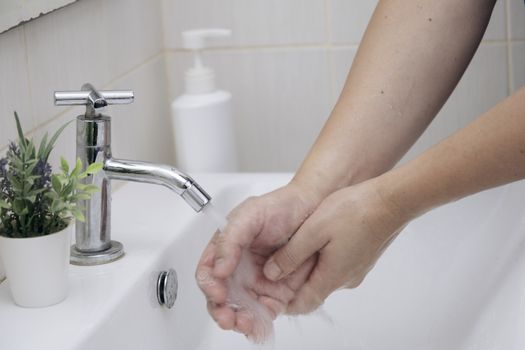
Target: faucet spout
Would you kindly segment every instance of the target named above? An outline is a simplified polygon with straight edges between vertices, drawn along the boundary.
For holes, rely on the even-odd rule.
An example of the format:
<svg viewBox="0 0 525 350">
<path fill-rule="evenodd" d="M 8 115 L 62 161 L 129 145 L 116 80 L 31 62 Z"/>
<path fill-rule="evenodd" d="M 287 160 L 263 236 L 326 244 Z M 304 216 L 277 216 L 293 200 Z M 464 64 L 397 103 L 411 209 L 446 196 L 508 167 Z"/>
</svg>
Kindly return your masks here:
<svg viewBox="0 0 525 350">
<path fill-rule="evenodd" d="M 121 180 L 146 183 L 162 185 L 172 190 L 181 196 L 196 212 L 200 212 L 212 198 L 188 175 L 169 165 L 156 164 L 148 162 L 136 161 L 110 158 L 105 161 L 104 168 L 104 172 L 109 179 Z"/>
</svg>

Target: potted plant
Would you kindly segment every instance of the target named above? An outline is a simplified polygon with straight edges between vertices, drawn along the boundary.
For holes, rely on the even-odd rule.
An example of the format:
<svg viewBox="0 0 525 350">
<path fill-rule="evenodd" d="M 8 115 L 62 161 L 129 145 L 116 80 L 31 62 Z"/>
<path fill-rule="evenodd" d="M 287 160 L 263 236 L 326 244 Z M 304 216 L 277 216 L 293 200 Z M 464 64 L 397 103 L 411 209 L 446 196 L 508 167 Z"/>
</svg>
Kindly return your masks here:
<svg viewBox="0 0 525 350">
<path fill-rule="evenodd" d="M 2 260 L 12 296 L 16 304 L 26 307 L 43 307 L 61 302 L 67 296 L 67 274 L 69 263 L 70 229 L 73 219 L 84 220 L 82 209 L 76 206 L 77 199 L 89 199 L 94 192 L 98 190 L 97 186 L 81 184 L 80 180 L 97 172 L 102 168 L 102 164 L 98 163 L 93 164 L 84 171 L 79 159 L 71 170 L 65 158 L 61 158 L 60 172 L 53 173 L 48 158 L 58 137 L 67 125 L 63 126 L 48 140 L 47 132 L 37 148 L 33 141 L 25 138 L 18 116 L 15 111 L 15 117 L 19 140 L 10 144 L 5 158 L 0 159 L 0 256 Z"/>
</svg>

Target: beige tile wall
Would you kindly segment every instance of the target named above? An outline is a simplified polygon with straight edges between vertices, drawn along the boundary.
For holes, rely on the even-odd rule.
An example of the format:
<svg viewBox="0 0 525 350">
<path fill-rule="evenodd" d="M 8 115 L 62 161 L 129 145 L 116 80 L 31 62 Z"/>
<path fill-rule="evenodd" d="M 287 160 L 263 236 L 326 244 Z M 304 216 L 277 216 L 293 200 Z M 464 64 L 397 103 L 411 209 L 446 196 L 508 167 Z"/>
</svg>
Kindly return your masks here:
<svg viewBox="0 0 525 350">
<path fill-rule="evenodd" d="M 363 33 L 377 1 L 366 0 L 336 0 L 288 1 L 236 0 L 219 1 L 203 0 L 163 0 L 164 34 L 170 87 L 169 92 L 170 100 L 183 91 L 182 71 L 190 64 L 188 54 L 181 49 L 180 32 L 185 29 L 209 26 L 227 27 L 233 30 L 232 38 L 215 45 L 204 54 L 205 61 L 216 69 L 219 86 L 234 92 L 233 104 L 241 168 L 246 171 L 293 171 L 305 155 L 336 100 L 341 89 Z M 525 6 L 521 0 L 499 0 L 480 48 L 467 72 L 449 101 L 427 131 L 406 156 L 405 160 L 413 157 L 466 123 L 517 88 L 525 83 L 525 34 Z"/>
</svg>

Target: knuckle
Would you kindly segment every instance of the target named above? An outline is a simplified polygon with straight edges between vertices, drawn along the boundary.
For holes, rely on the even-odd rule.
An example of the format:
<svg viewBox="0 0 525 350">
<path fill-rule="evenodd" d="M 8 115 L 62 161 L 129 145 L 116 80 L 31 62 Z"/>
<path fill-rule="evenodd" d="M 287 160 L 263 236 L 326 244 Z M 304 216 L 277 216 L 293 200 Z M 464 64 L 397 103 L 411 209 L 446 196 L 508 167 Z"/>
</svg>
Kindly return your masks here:
<svg viewBox="0 0 525 350">
<path fill-rule="evenodd" d="M 195 279 L 199 287 L 204 290 L 205 289 L 212 286 L 216 285 L 216 283 L 215 279 L 211 276 L 209 272 L 205 270 L 197 270 L 195 274 Z"/>
<path fill-rule="evenodd" d="M 246 199 L 231 212 L 231 215 L 234 216 L 240 213 L 241 212 L 245 213 L 244 212 L 248 211 L 253 210 L 253 208 L 257 207 L 258 199 L 260 197 L 252 196 Z"/>
</svg>

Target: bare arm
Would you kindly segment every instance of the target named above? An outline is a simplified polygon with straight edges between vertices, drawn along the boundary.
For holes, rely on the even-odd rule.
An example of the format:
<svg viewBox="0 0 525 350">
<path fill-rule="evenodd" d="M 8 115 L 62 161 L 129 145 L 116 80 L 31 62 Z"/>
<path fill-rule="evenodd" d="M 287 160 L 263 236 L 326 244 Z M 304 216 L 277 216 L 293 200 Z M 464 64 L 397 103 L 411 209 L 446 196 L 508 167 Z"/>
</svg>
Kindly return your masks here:
<svg viewBox="0 0 525 350">
<path fill-rule="evenodd" d="M 315 209 L 330 193 L 381 174 L 391 168 L 411 146 L 437 113 L 458 82 L 477 48 L 487 25 L 496 0 L 381 0 L 368 27 L 340 98 L 322 132 L 291 183 L 276 191 L 244 202 L 229 215 L 229 223 L 222 234 L 217 234 L 206 249 L 198 266 L 197 275 L 201 288 L 208 298 L 210 313 L 222 328 L 236 329 L 246 334 L 253 334 L 254 320 L 244 322 L 240 311 L 227 307 L 229 288 L 227 282 L 238 266 L 242 250 L 248 249 L 265 259 L 292 236 L 291 242 L 298 242 L 298 238 L 311 230 L 316 219 L 330 210 Z M 304 288 L 300 289 L 299 300 L 306 300 L 301 295 L 314 289 L 307 289 L 324 278 L 353 265 L 352 261 L 326 272 L 322 268 L 333 267 L 327 257 L 341 255 L 321 253 L 318 263 Z M 280 281 L 295 290 L 304 283 L 305 275 L 297 272 Z M 269 295 L 272 300 L 266 305 L 277 315 L 290 301 Z M 308 294 L 313 297 L 324 296 L 340 281 L 333 279 L 331 284 L 324 284 L 323 293 Z M 252 295 L 260 296 L 260 287 L 268 282 L 261 273 L 261 282 L 251 286 Z M 313 234 L 301 242 L 316 244 L 321 235 Z M 356 261 L 368 252 L 357 250 L 354 255 Z M 290 312 L 305 310 L 305 308 L 291 306 Z M 265 273 L 268 278 L 278 276 L 270 273 L 267 265 Z M 332 221 L 318 227 L 336 227 Z M 310 251 L 310 267 L 316 258 Z M 347 206 L 339 206 L 339 212 L 348 210 Z M 314 211 L 313 218 L 303 222 Z M 258 264 L 257 271 L 263 269 Z"/>
<path fill-rule="evenodd" d="M 435 207 L 483 190 L 525 178 L 525 88 L 523 88 L 499 104 L 463 129 L 432 148 L 411 162 L 378 178 L 378 185 L 381 193 L 406 216 L 416 216 Z"/>
<path fill-rule="evenodd" d="M 338 190 L 327 197 L 285 246 L 278 250 L 267 262 L 264 271 L 268 278 L 275 280 L 285 277 L 313 255 L 319 254 L 318 262 L 307 281 L 286 308 L 289 313 L 300 313 L 310 311 L 315 308 L 332 292 L 341 287 L 357 287 L 389 243 L 410 220 L 435 207 L 483 190 L 525 178 L 525 87 L 459 131 L 407 164 L 357 185 Z"/>
<path fill-rule="evenodd" d="M 389 170 L 404 154 L 416 140 L 435 116 L 453 90 L 465 70 L 477 48 L 488 23 L 495 0 L 444 0 L 440 1 L 420 0 L 381 0 L 377 7 L 367 29 L 338 102 L 315 144 L 300 168 L 294 181 L 310 188 L 317 188 L 317 195 L 322 198 L 339 188 L 363 181 Z"/>
</svg>

